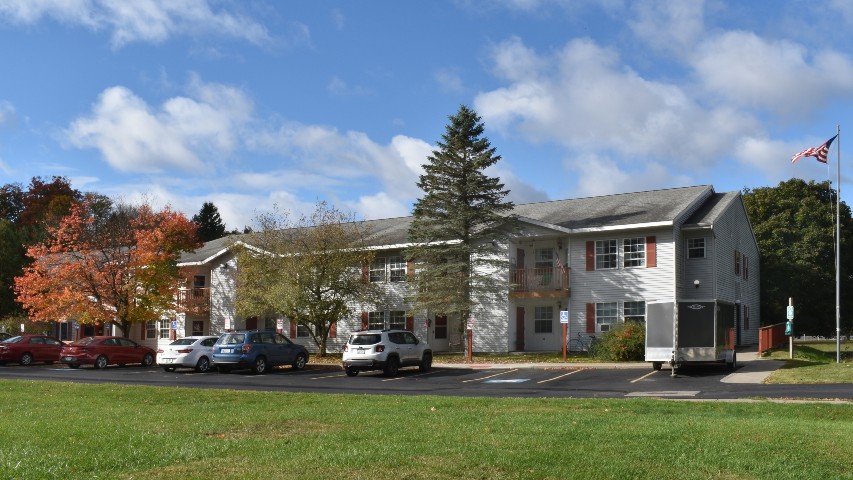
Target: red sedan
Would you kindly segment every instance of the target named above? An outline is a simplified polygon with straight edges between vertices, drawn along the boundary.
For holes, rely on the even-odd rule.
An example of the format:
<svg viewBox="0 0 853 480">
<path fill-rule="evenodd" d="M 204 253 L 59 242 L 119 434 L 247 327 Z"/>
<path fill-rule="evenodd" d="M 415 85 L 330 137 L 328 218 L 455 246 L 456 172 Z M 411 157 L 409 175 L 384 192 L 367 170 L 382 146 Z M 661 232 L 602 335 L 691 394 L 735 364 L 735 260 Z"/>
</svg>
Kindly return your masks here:
<svg viewBox="0 0 853 480">
<path fill-rule="evenodd" d="M 96 336 L 82 338 L 63 347 L 59 360 L 72 368 L 77 368 L 83 364 L 90 364 L 97 368 L 104 368 L 108 365 L 115 364 L 121 365 L 130 364 L 142 364 L 142 366 L 151 366 L 154 362 L 156 353 L 153 349 L 139 344 L 127 338 L 112 336 Z"/>
<path fill-rule="evenodd" d="M 0 342 L 0 364 L 4 364 L 8 362 L 17 363 L 23 366 L 27 366 L 34 362 L 39 362 L 52 363 L 59 360 L 60 352 L 63 346 L 62 342 L 52 337 L 44 335 L 24 334 L 18 336 L 14 336 Z"/>
</svg>

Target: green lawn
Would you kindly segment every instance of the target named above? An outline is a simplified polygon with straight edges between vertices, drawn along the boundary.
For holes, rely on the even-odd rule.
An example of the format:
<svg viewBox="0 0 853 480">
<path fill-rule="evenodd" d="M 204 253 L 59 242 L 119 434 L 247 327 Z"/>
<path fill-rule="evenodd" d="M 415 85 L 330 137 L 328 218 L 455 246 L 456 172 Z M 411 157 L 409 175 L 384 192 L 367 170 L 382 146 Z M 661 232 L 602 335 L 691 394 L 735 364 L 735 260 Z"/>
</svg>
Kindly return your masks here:
<svg viewBox="0 0 853 480">
<path fill-rule="evenodd" d="M 853 405 L 704 402 L 653 400 L 498 399 L 414 396 L 335 395 L 81 384 L 4 380 L 0 382 L 0 479 L 259 479 L 263 478 L 410 479 L 524 479 L 605 478 L 752 479 L 853 478 Z"/>
<path fill-rule="evenodd" d="M 846 342 L 841 344 L 841 362 L 837 363 L 836 342 L 794 342 L 794 359 L 790 360 L 790 352 L 788 346 L 771 351 L 767 358 L 787 361 L 786 365 L 767 378 L 766 383 L 791 384 L 846 383 L 853 383 L 853 342 Z"/>
</svg>

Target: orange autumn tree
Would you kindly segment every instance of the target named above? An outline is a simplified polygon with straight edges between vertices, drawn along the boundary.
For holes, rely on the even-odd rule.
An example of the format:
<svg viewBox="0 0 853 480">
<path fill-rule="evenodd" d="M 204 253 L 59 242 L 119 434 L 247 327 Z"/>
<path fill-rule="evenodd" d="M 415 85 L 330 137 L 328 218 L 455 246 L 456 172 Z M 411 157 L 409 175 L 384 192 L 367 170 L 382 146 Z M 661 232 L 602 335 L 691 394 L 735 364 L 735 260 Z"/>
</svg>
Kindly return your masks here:
<svg viewBox="0 0 853 480">
<path fill-rule="evenodd" d="M 196 235 L 196 226 L 182 214 L 168 208 L 156 212 L 146 203 L 139 206 L 118 205 L 105 215 L 87 202 L 75 203 L 57 227 L 50 228 L 47 240 L 27 248 L 27 254 L 33 261 L 14 282 L 17 300 L 23 305 L 31 319 L 46 320 L 75 320 L 82 324 L 117 323 L 126 336 L 132 324 L 158 319 L 177 310 L 176 293 L 182 279 L 176 264 L 181 251 L 191 251 L 201 246 Z"/>
</svg>

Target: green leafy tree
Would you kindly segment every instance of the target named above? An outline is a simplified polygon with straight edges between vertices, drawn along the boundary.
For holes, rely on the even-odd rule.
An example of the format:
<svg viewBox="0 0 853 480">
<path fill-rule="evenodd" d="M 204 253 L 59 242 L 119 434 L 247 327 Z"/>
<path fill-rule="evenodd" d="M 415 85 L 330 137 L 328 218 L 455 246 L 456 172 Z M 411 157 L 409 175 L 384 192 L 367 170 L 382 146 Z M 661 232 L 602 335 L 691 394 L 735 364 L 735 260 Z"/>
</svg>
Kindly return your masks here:
<svg viewBox="0 0 853 480">
<path fill-rule="evenodd" d="M 23 239 L 12 223 L 4 219 L 0 219 L 0 288 L 0 319 L 10 316 L 19 316 L 23 314 L 23 309 L 15 300 L 15 296 L 12 287 L 15 277 L 21 274 L 25 261 L 26 250 L 23 244 Z"/>
<path fill-rule="evenodd" d="M 257 219 L 261 231 L 242 236 L 233 244 L 237 260 L 236 305 L 237 313 L 245 317 L 281 315 L 298 324 L 307 326 L 321 356 L 325 355 L 329 334 L 339 320 L 352 317 L 354 304 L 376 303 L 378 295 L 374 285 L 364 281 L 361 267 L 372 263 L 374 254 L 366 246 L 365 240 L 371 232 L 365 223 L 353 221 L 352 217 L 320 201 L 310 217 L 302 217 L 296 222 L 291 221 L 288 214 L 277 211 L 260 215 Z"/>
<path fill-rule="evenodd" d="M 192 221 L 198 225 L 198 237 L 202 242 L 206 242 L 220 238 L 226 235 L 226 228 L 221 218 L 217 207 L 211 202 L 205 202 L 198 213 L 192 217 Z"/>
<path fill-rule="evenodd" d="M 785 321 L 789 296 L 793 299 L 796 307 L 795 334 L 835 335 L 835 218 L 836 192 L 827 181 L 818 183 L 792 179 L 775 186 L 743 190 L 743 198 L 761 253 L 761 302 L 762 324 L 769 325 Z M 842 313 L 851 311 L 853 297 L 844 294 L 853 286 L 850 276 L 853 254 L 850 249 L 851 213 L 848 204 L 841 202 L 841 265 Z M 842 332 L 850 331 L 851 322 L 843 318 Z"/>
<path fill-rule="evenodd" d="M 478 315 L 477 307 L 498 300 L 506 293 L 508 278 L 504 274 L 510 265 L 502 246 L 513 232 L 514 219 L 508 215 L 515 205 L 505 199 L 509 192 L 497 178 L 487 176 L 484 171 L 501 159 L 484 134 L 484 124 L 474 111 L 463 105 L 449 120 L 437 150 L 432 151 L 417 184 L 425 194 L 414 204 L 414 218 L 408 233 L 413 246 L 407 250 L 407 258 L 417 264 L 414 279 L 414 302 L 417 308 L 431 314 L 457 316 L 462 327 L 469 317 Z"/>
</svg>

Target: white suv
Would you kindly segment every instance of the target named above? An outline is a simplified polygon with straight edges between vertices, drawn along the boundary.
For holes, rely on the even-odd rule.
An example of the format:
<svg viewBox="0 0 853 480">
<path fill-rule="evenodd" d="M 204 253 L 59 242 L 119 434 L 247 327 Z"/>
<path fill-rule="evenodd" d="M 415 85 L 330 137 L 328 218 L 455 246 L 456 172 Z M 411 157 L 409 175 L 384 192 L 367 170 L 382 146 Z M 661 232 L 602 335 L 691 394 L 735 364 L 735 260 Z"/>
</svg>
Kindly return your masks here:
<svg viewBox="0 0 853 480">
<path fill-rule="evenodd" d="M 432 366 L 432 350 L 426 342 L 421 341 L 411 332 L 404 330 L 367 330 L 351 334 L 343 350 L 343 366 L 348 376 L 356 376 L 360 371 L 383 370 L 385 374 L 391 376 L 396 375 L 400 367 L 413 366 L 418 366 L 421 372 L 428 372 Z"/>
</svg>

